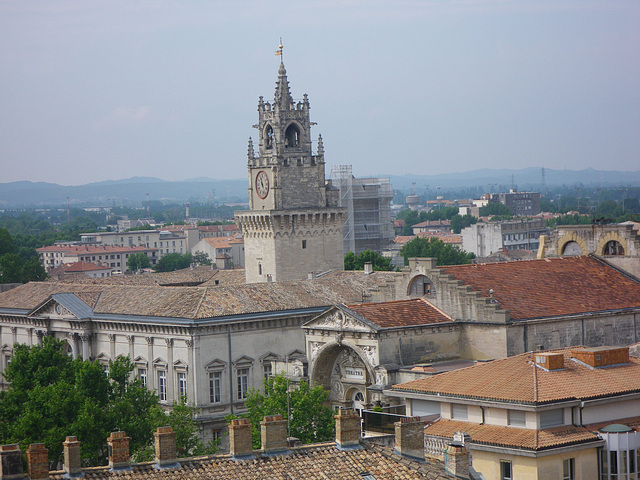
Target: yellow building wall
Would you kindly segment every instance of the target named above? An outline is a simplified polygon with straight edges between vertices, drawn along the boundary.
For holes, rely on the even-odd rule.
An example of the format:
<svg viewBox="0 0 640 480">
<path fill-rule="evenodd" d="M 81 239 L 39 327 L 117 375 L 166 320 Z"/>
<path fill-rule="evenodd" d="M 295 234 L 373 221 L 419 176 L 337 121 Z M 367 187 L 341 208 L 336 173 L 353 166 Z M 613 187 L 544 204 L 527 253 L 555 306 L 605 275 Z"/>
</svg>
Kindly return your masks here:
<svg viewBox="0 0 640 480">
<path fill-rule="evenodd" d="M 487 480 L 501 480 L 500 473 L 500 460 L 510 461 L 512 465 L 513 480 L 539 480 L 562 479 L 562 467 L 564 459 L 575 458 L 575 480 L 598 480 L 598 472 L 597 451 L 596 447 L 582 450 L 577 450 L 556 455 L 537 457 L 528 457 L 473 450 L 471 451 L 473 468 L 484 475 Z"/>
</svg>

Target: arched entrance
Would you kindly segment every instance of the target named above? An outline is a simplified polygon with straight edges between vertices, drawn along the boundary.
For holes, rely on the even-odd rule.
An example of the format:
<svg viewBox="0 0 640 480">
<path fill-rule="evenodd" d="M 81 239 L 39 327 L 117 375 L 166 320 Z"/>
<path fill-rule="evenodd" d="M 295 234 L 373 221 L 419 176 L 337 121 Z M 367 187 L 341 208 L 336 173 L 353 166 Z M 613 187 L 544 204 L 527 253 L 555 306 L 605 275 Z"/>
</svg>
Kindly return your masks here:
<svg viewBox="0 0 640 480">
<path fill-rule="evenodd" d="M 312 360 L 310 381 L 323 386 L 329 393 L 329 400 L 334 408 L 356 408 L 361 411 L 369 407 L 370 401 L 367 387 L 375 382 L 375 376 L 372 368 L 363 352 L 356 346 L 343 343 L 331 343 L 320 350 Z"/>
</svg>

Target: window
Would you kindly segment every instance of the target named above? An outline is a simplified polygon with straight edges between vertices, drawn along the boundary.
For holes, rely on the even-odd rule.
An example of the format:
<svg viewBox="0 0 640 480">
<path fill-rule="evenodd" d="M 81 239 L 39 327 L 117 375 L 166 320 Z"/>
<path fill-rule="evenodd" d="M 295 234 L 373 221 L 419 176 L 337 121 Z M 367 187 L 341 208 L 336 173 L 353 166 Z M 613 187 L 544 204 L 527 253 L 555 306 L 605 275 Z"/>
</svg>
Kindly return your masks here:
<svg viewBox="0 0 640 480">
<path fill-rule="evenodd" d="M 269 362 L 263 364 L 263 375 L 266 381 L 267 380 L 272 376 L 272 364 Z"/>
<path fill-rule="evenodd" d="M 508 424 L 514 426 L 522 427 L 526 426 L 526 415 L 524 411 L 510 410 L 508 412 Z"/>
<path fill-rule="evenodd" d="M 511 480 L 513 479 L 512 474 L 512 465 L 510 461 L 506 461 L 502 460 L 500 462 L 500 476 L 501 480 Z"/>
<path fill-rule="evenodd" d="M 210 403 L 221 403 L 221 380 L 222 372 L 210 372 L 209 377 Z"/>
<path fill-rule="evenodd" d="M 182 399 L 186 399 L 187 393 L 187 374 L 184 372 L 179 372 L 178 375 L 178 388 L 179 398 Z"/>
<path fill-rule="evenodd" d="M 237 371 L 237 398 L 240 400 L 247 398 L 248 388 L 248 382 L 249 368 L 239 368 Z"/>
<path fill-rule="evenodd" d="M 158 390 L 159 400 L 164 402 L 167 401 L 167 382 L 166 371 L 158 371 Z"/>
<path fill-rule="evenodd" d="M 302 240 L 302 249 L 306 249 L 307 245 L 307 241 L 306 240 Z"/>
<path fill-rule="evenodd" d="M 258 275 L 262 275 L 262 267 L 261 263 L 258 263 Z"/>
<path fill-rule="evenodd" d="M 562 480 L 575 480 L 575 476 L 574 472 L 575 468 L 575 462 L 574 458 L 571 458 L 563 460 L 563 473 Z"/>
<path fill-rule="evenodd" d="M 139 368 L 138 371 L 138 378 L 141 382 L 143 386 L 146 386 L 147 384 L 147 370 L 143 368 Z"/>
<path fill-rule="evenodd" d="M 564 414 L 563 409 L 555 409 L 541 412 L 540 417 L 540 424 L 541 428 L 545 428 L 562 425 L 564 424 Z"/>
<path fill-rule="evenodd" d="M 452 404 L 451 411 L 451 415 L 452 419 L 466 421 L 468 418 L 468 410 L 467 405 Z"/>
</svg>

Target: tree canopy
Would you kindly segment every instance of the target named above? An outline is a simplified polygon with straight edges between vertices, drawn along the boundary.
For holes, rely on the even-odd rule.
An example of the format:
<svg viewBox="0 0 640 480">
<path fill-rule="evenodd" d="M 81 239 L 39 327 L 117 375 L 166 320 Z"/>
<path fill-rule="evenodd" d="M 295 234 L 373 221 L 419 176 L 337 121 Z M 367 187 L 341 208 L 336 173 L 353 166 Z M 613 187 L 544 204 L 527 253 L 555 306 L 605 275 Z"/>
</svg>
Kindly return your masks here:
<svg viewBox="0 0 640 480">
<path fill-rule="evenodd" d="M 142 252 L 131 254 L 127 260 L 127 266 L 130 270 L 135 272 L 140 269 L 146 268 L 150 268 L 151 266 L 150 260 L 146 254 Z"/>
<path fill-rule="evenodd" d="M 391 259 L 383 256 L 378 252 L 370 250 L 366 250 L 357 255 L 352 252 L 347 252 L 344 259 L 344 270 L 360 270 L 364 269 L 364 264 L 367 262 L 371 262 L 373 266 L 373 271 L 390 271 L 394 268 L 391 263 Z"/>
<path fill-rule="evenodd" d="M 30 248 L 22 245 L 19 240 L 13 237 L 6 228 L 0 228 L 0 283 L 26 283 L 30 281 L 35 281 L 44 280 L 47 275 L 39 260 L 38 255 L 34 248 Z"/>
<path fill-rule="evenodd" d="M 49 450 L 49 461 L 55 467 L 62 458 L 62 445 L 67 435 L 76 435 L 81 442 L 82 458 L 86 465 L 105 465 L 108 454 L 106 440 L 111 431 L 125 431 L 130 438 L 130 450 L 139 458 L 145 458 L 145 452 L 153 452 L 153 433 L 158 426 L 171 425 L 177 433 L 177 450 L 186 456 L 212 452 L 215 445 L 204 446 L 198 438 L 193 409 L 183 403 L 174 406 L 174 411 L 168 415 L 159 407 L 157 395 L 131 376 L 134 366 L 128 357 L 121 357 L 109 362 L 108 371 L 97 361 L 73 360 L 66 352 L 66 342 L 45 335 L 41 345 L 29 346 L 16 343 L 13 356 L 4 373 L 4 377 L 11 384 L 7 390 L 0 392 L 0 441 L 4 444 L 19 443 L 24 452 L 30 443 L 44 443 Z"/>
<path fill-rule="evenodd" d="M 475 256 L 473 253 L 468 253 L 456 246 L 447 244 L 436 238 L 417 237 L 406 243 L 399 253 L 404 257 L 405 265 L 408 265 L 408 258 L 417 257 L 429 257 L 436 258 L 438 266 L 448 265 L 469 264 Z"/>
<path fill-rule="evenodd" d="M 260 423 L 266 415 L 282 414 L 283 418 L 289 420 L 289 435 L 301 439 L 301 443 L 312 443 L 333 440 L 334 426 L 333 410 L 325 405 L 329 394 L 320 386 L 311 386 L 304 380 L 295 388 L 290 388 L 290 382 L 282 373 L 264 380 L 264 393 L 257 389 L 250 389 L 245 405 L 248 409 L 246 416 L 250 420 L 252 427 L 252 438 L 254 448 L 260 448 L 261 443 L 260 432 Z"/>
<path fill-rule="evenodd" d="M 160 258 L 154 268 L 158 272 L 168 272 L 177 270 L 187 268 L 191 265 L 192 261 L 192 257 L 191 253 L 182 254 L 178 253 L 171 253 Z"/>
</svg>

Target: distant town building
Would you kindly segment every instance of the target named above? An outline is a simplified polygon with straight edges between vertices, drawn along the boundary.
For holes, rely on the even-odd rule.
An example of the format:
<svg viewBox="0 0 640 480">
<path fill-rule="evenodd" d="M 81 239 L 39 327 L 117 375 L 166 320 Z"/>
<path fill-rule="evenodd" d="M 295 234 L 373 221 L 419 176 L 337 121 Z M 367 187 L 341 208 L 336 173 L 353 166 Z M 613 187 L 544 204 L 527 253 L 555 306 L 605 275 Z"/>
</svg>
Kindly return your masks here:
<svg viewBox="0 0 640 480">
<path fill-rule="evenodd" d="M 462 246 L 465 251 L 473 253 L 478 257 L 485 257 L 503 249 L 510 250 L 538 250 L 540 236 L 549 233 L 544 220 L 539 218 L 492 222 L 480 222 L 469 226 L 461 231 L 462 239 Z"/>
<path fill-rule="evenodd" d="M 366 250 L 380 251 L 386 247 L 394 236 L 392 225 L 390 204 L 393 199 L 393 190 L 389 178 L 357 178 L 352 175 L 352 165 L 340 165 L 332 167 L 331 176 L 333 185 L 339 189 L 340 195 L 339 205 L 346 209 L 346 217 L 344 225 L 344 252 L 350 251 L 358 254 Z"/>
<path fill-rule="evenodd" d="M 512 188 L 508 193 L 501 193 L 491 194 L 490 200 L 494 202 L 499 202 L 511 209 L 513 215 L 520 216 L 531 216 L 539 214 L 541 212 L 540 203 L 540 192 L 519 192 Z"/>
<path fill-rule="evenodd" d="M 244 240 L 238 233 L 238 237 L 210 237 L 202 239 L 192 250 L 194 254 L 200 252 L 207 254 L 211 260 L 219 269 L 238 268 L 244 268 Z"/>
<path fill-rule="evenodd" d="M 36 249 L 39 255 L 41 263 L 47 272 L 64 264 L 72 264 L 78 262 L 92 263 L 124 272 L 128 270 L 127 261 L 130 255 L 137 253 L 145 253 L 149 259 L 151 264 L 155 265 L 159 259 L 158 253 L 158 249 L 144 246 L 95 245 L 53 245 Z"/>
<path fill-rule="evenodd" d="M 109 277 L 116 268 L 105 265 L 91 262 L 79 261 L 74 263 L 68 263 L 60 265 L 52 269 L 48 273 L 48 279 L 58 280 L 71 275 L 82 274 L 92 278 L 102 278 Z"/>
<path fill-rule="evenodd" d="M 451 232 L 450 220 L 430 220 L 418 223 L 412 226 L 413 234 L 417 235 L 421 233 L 436 232 L 440 232 L 447 233 Z"/>
</svg>

